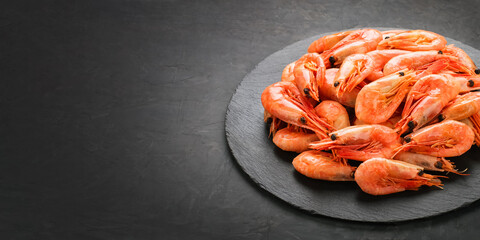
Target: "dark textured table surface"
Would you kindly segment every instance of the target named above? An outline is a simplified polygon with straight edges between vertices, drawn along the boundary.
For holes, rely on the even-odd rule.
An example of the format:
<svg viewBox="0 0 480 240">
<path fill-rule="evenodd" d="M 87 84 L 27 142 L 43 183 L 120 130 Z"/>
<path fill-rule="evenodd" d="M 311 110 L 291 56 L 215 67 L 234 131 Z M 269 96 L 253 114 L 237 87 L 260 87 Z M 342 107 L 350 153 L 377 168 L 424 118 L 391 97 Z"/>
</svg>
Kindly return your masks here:
<svg viewBox="0 0 480 240">
<path fill-rule="evenodd" d="M 0 182 L 0 239 L 320 239 L 404 239 L 457 238 L 472 239 L 480 233 L 480 203 L 476 202 L 468 207 L 432 218 L 392 224 L 375 224 L 352 222 L 312 215 L 292 207 L 256 186 L 239 167 L 230 152 L 225 138 L 224 121 L 227 105 L 238 84 L 264 58 L 290 44 L 317 34 L 356 27 L 377 26 L 431 30 L 480 49 L 479 1 L 467 1 L 288 1 L 1 1 L 0 6 Z"/>
</svg>

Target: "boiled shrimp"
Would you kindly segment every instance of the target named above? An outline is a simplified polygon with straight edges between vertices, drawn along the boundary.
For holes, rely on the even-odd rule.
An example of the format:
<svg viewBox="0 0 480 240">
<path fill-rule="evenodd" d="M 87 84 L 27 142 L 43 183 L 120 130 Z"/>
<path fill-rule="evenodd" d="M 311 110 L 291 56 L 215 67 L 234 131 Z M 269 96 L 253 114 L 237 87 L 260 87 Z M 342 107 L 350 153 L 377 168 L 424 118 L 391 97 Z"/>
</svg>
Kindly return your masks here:
<svg viewBox="0 0 480 240">
<path fill-rule="evenodd" d="M 310 144 L 310 149 L 321 150 L 335 150 L 337 157 L 361 161 L 364 161 L 374 157 L 384 157 L 389 158 L 393 156 L 395 149 L 402 145 L 399 136 L 393 129 L 380 125 L 361 125 L 357 126 L 352 126 L 330 133 L 330 139 L 325 139 Z"/>
<path fill-rule="evenodd" d="M 400 55 L 396 56 L 392 58 L 384 65 L 383 72 L 386 75 L 388 75 L 403 69 L 407 69 L 425 72 L 423 75 L 419 75 L 417 71 L 418 78 L 422 77 L 426 75 L 434 73 L 438 73 L 444 70 L 450 70 L 459 73 L 463 73 L 474 74 L 471 70 L 460 62 L 457 57 L 444 54 L 442 51 L 422 51 L 418 52 L 413 52 Z"/>
<path fill-rule="evenodd" d="M 466 93 L 480 89 L 480 76 L 478 75 L 462 74 L 456 73 L 452 71 L 446 70 L 439 72 L 442 74 L 447 74 L 451 76 L 453 81 L 457 84 L 460 89 L 460 94 L 462 94 Z"/>
<path fill-rule="evenodd" d="M 397 72 L 403 69 L 408 69 L 415 70 L 424 66 L 439 59 L 445 58 L 445 56 L 437 51 L 424 51 L 420 52 L 412 52 L 396 56 L 392 58 L 384 65 L 383 72 L 386 75 L 393 74 L 391 73 Z"/>
<path fill-rule="evenodd" d="M 453 120 L 447 120 L 442 122 L 427 126 L 412 133 L 404 137 L 405 144 L 395 149 L 396 154 L 403 151 L 407 151 L 439 157 L 453 157 L 461 155 L 470 149 L 474 141 L 474 133 L 466 124 Z"/>
<path fill-rule="evenodd" d="M 364 122 L 369 124 L 376 123 L 381 123 L 386 121 L 394 114 L 396 110 L 410 90 L 416 80 L 415 75 L 412 71 L 405 72 L 400 70 L 400 72 L 386 76 L 368 84 L 360 90 L 357 97 L 355 107 L 355 111 L 357 118 Z"/>
<path fill-rule="evenodd" d="M 429 31 L 421 30 L 413 30 L 407 31 L 400 32 L 396 34 L 390 35 L 389 38 L 385 39 L 378 43 L 377 49 L 399 49 L 413 51 L 421 51 L 436 50 L 440 50 L 444 48 L 447 42 L 445 38 L 438 34 Z"/>
<path fill-rule="evenodd" d="M 265 110 L 277 118 L 289 124 L 309 129 L 315 132 L 320 139 L 328 137 L 328 132 L 334 128 L 324 119 L 317 116 L 313 107 L 301 94 L 295 84 L 288 82 L 277 82 L 267 87 L 263 92 L 261 98 L 262 104 Z"/>
<path fill-rule="evenodd" d="M 334 128 L 338 130 L 350 126 L 350 122 L 348 113 L 346 109 L 339 103 L 335 101 L 330 100 L 327 100 L 320 102 L 315 108 L 317 115 L 328 120 Z"/>
<path fill-rule="evenodd" d="M 341 32 L 321 37 L 310 44 L 307 51 L 310 53 L 316 52 L 317 53 L 322 53 L 323 51 L 331 49 L 332 47 L 351 33 L 354 31 L 343 31 L 345 32 Z"/>
<path fill-rule="evenodd" d="M 359 53 L 366 53 L 375 49 L 377 45 L 382 39 L 382 34 L 378 30 L 372 29 L 362 29 L 353 32 L 333 46 L 331 49 L 325 51 L 321 54 L 325 64 L 327 68 L 336 66 L 341 64 L 345 58 L 352 54 Z"/>
<path fill-rule="evenodd" d="M 459 95 L 448 104 L 440 113 L 438 117 L 439 120 L 459 120 L 467 118 L 480 111 L 480 92 L 471 92 L 463 95 Z"/>
<path fill-rule="evenodd" d="M 396 129 L 400 135 L 410 131 L 415 131 L 422 127 L 437 116 L 448 103 L 458 95 L 459 89 L 457 85 L 451 80 L 449 75 L 443 75 L 431 74 L 433 75 L 428 75 L 418 80 L 412 88 L 407 97 L 402 114 L 402 118 L 396 125 Z"/>
<path fill-rule="evenodd" d="M 403 161 L 409 163 L 422 167 L 426 170 L 433 171 L 443 172 L 445 171 L 455 173 L 461 175 L 468 175 L 464 174 L 465 170 L 460 172 L 456 169 L 452 162 L 442 157 L 438 157 L 422 154 L 410 152 L 401 152 L 394 157 L 395 160 Z"/>
<path fill-rule="evenodd" d="M 309 149 L 309 144 L 315 141 L 319 140 L 316 134 L 312 132 L 310 132 L 292 127 L 287 127 L 277 131 L 273 138 L 273 141 L 276 146 L 285 151 L 290 151 L 300 153 L 305 151 Z"/>
<path fill-rule="evenodd" d="M 322 85 L 323 86 L 319 89 L 320 93 L 320 99 L 323 100 L 331 100 L 336 101 L 346 106 L 351 107 L 355 107 L 355 104 L 358 93 L 360 91 L 357 87 L 350 92 L 345 93 L 342 97 L 337 97 L 336 90 L 336 86 L 334 82 L 335 78 L 336 75 L 339 70 L 338 68 L 330 68 L 326 70 L 325 81 Z"/>
<path fill-rule="evenodd" d="M 446 119 L 458 120 L 459 121 L 466 124 L 472 130 L 475 137 L 474 144 L 480 147 L 480 112 L 476 110 L 480 108 L 480 101 L 479 96 L 473 96 L 471 94 L 480 95 L 480 93 L 476 92 L 471 92 L 473 93 L 463 95 L 451 102 L 451 105 L 444 109 L 440 115 L 437 116 L 439 121 Z M 460 119 L 465 116 L 467 118 Z"/>
<path fill-rule="evenodd" d="M 372 195 L 385 195 L 400 192 L 407 190 L 418 190 L 422 185 L 431 186 L 436 186 L 441 188 L 442 184 L 440 180 L 436 176 L 424 173 L 423 168 L 415 165 L 400 161 L 385 159 L 387 158 L 372 158 L 360 164 L 355 173 L 355 180 L 361 189 L 365 192 Z"/>
<path fill-rule="evenodd" d="M 295 82 L 295 77 L 294 72 L 295 62 L 292 62 L 286 66 L 282 72 L 281 81 Z"/>
<path fill-rule="evenodd" d="M 366 80 L 371 81 L 377 80 L 378 79 L 384 76 L 383 70 L 384 66 L 390 59 L 399 55 L 402 55 L 410 52 L 410 51 L 391 49 L 393 50 L 375 50 L 367 53 L 366 55 L 370 57 L 373 61 L 373 70 L 366 78 Z"/>
<path fill-rule="evenodd" d="M 347 57 L 346 57 L 337 74 L 334 81 L 334 86 L 337 86 L 337 97 L 342 97 L 346 93 L 350 92 L 361 83 L 362 83 L 365 78 L 373 72 L 374 68 L 374 63 L 372 58 L 365 54 L 353 54 Z"/>
<path fill-rule="evenodd" d="M 318 82 L 324 82 L 325 74 L 325 66 L 322 59 L 319 54 L 315 53 L 310 53 L 303 55 L 300 59 L 295 62 L 294 71 L 295 82 L 298 88 L 306 97 L 310 97 L 319 102 L 319 89 Z"/>
<path fill-rule="evenodd" d="M 354 177 L 355 168 L 346 164 L 336 161 L 334 161 L 334 156 L 330 153 L 312 150 L 301 153 L 294 159 L 292 163 L 295 169 L 300 173 L 310 178 L 331 181 L 354 181 L 353 175 Z"/>
</svg>

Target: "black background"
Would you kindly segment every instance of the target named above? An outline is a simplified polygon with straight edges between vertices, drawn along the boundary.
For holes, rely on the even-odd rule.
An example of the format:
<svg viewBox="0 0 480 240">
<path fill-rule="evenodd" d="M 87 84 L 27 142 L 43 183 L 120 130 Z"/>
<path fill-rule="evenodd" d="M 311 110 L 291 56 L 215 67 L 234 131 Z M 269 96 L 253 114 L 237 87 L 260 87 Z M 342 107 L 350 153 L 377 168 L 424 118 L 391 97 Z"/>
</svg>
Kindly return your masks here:
<svg viewBox="0 0 480 240">
<path fill-rule="evenodd" d="M 353 238 L 358 239 L 386 239 L 475 238 L 480 228 L 480 204 L 476 202 L 468 207 L 432 218 L 393 224 L 371 224 L 345 221 L 312 215 L 294 208 L 259 188 L 241 170 L 230 153 L 225 137 L 224 121 L 227 105 L 238 83 L 265 57 L 295 42 L 321 33 L 368 26 L 426 29 L 463 42 L 480 50 L 479 1 L 207 1 L 79 1 L 1 1 L 0 6 L 0 219 L 0 238 L 5 239 L 317 239 Z"/>
</svg>

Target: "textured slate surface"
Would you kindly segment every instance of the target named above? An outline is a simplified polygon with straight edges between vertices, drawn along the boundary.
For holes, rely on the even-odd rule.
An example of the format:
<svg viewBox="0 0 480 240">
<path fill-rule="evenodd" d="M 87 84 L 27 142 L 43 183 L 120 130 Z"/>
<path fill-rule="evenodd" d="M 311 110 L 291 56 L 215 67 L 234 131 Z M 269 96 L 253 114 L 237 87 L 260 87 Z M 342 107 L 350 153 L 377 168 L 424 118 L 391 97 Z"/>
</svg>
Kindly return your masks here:
<svg viewBox="0 0 480 240">
<path fill-rule="evenodd" d="M 460 177 L 449 173 L 450 179 L 444 180 L 445 190 L 423 188 L 417 192 L 410 191 L 386 196 L 371 196 L 362 192 L 354 182 L 329 182 L 310 179 L 303 176 L 295 171 L 291 163 L 295 154 L 285 152 L 275 147 L 268 135 L 268 126 L 263 121 L 263 109 L 260 98 L 262 91 L 269 85 L 280 80 L 283 68 L 289 63 L 303 55 L 311 42 L 323 35 L 319 35 L 295 43 L 271 55 L 257 65 L 254 70 L 247 75 L 238 87 L 227 110 L 226 121 L 226 133 L 230 148 L 242 169 L 261 187 L 283 200 L 301 209 L 314 213 L 342 219 L 371 222 L 390 222 L 417 219 L 437 215 L 467 205 L 480 198 L 480 162 L 473 160 L 480 156 L 479 150 L 475 146 L 466 154 L 453 160 L 461 170 L 467 166 L 470 176 Z M 447 38 L 448 44 L 453 44 L 465 50 L 475 62 L 480 62 L 480 51 L 457 41 Z M 387 30 L 387 28 L 375 28 L 381 30 Z"/>
<path fill-rule="evenodd" d="M 479 1 L 398 1 L 340 0 L 336 1 L 246 0 L 242 1 L 152 0 L 18 0 L 0 2 L 0 213 L 0 239 L 139 239 L 206 239 L 450 239 L 455 238 L 476 239 L 480 231 L 480 202 L 436 217 L 388 224 L 345 221 L 301 211 L 259 187 L 238 165 L 227 144 L 225 132 L 225 117 L 228 104 L 239 83 L 263 59 L 288 45 L 321 33 L 366 26 L 428 29 L 480 49 Z"/>
</svg>

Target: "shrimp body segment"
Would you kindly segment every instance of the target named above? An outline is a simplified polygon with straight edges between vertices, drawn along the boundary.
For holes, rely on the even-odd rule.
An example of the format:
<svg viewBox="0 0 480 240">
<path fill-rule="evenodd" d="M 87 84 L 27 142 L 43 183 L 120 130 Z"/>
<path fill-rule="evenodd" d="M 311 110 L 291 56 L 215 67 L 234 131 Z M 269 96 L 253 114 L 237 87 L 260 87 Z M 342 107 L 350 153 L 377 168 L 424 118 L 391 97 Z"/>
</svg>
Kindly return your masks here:
<svg viewBox="0 0 480 240">
<path fill-rule="evenodd" d="M 366 53 L 375 49 L 377 45 L 382 39 L 382 34 L 378 30 L 372 29 L 362 29 L 353 32 L 333 46 L 330 50 L 325 51 L 321 54 L 327 68 L 336 66 L 342 63 L 344 59 L 350 55 L 357 53 Z"/>
<path fill-rule="evenodd" d="M 339 103 L 335 101 L 330 100 L 326 100 L 321 102 L 315 107 L 315 109 L 317 115 L 328 120 L 335 129 L 342 129 L 346 127 L 350 126 L 350 122 L 348 113 L 344 106 Z"/>
<path fill-rule="evenodd" d="M 317 116 L 312 106 L 300 93 L 297 87 L 292 82 L 277 82 L 267 87 L 263 92 L 261 98 L 262 104 L 266 111 L 270 113 L 273 116 L 289 124 L 309 129 L 315 132 L 320 139 L 327 137 L 328 132 L 333 128 L 326 120 Z"/>
<path fill-rule="evenodd" d="M 441 188 L 442 184 L 440 180 L 436 176 L 424 173 L 423 168 L 415 165 L 400 161 L 385 159 L 387 158 L 372 158 L 360 164 L 355 173 L 355 180 L 359 187 L 365 192 L 372 195 L 385 195 L 400 192 L 407 190 L 418 190 L 422 185 L 431 186 L 436 186 Z"/>
<path fill-rule="evenodd" d="M 295 82 L 295 77 L 294 72 L 295 62 L 292 62 L 286 66 L 282 72 L 281 81 Z"/>
<path fill-rule="evenodd" d="M 380 123 L 387 121 L 394 113 L 405 97 L 408 93 L 415 82 L 415 74 L 412 72 L 404 72 L 403 71 L 389 75 L 368 84 L 361 89 L 357 97 L 355 107 L 355 112 L 358 119 L 367 124 Z"/>
<path fill-rule="evenodd" d="M 294 71 L 294 75 L 297 86 L 304 96 L 313 98 L 314 100 L 319 101 L 319 89 L 318 82 L 324 82 L 325 74 L 325 66 L 322 59 L 319 54 L 315 53 L 310 53 L 303 55 L 300 59 L 295 62 Z"/>
<path fill-rule="evenodd" d="M 294 159 L 292 163 L 295 169 L 300 173 L 310 178 L 331 181 L 354 181 L 353 175 L 355 171 L 355 167 L 350 166 L 334 160 L 333 154 L 329 153 L 320 151 L 310 150 L 301 153 Z"/>
<path fill-rule="evenodd" d="M 331 49 L 332 47 L 351 33 L 354 31 L 343 31 L 345 32 L 341 32 L 334 34 L 324 36 L 312 42 L 307 51 L 310 53 L 321 53 L 326 50 Z"/>
<path fill-rule="evenodd" d="M 431 74 L 419 79 L 412 88 L 407 97 L 403 111 L 401 120 L 397 123 L 396 127 L 400 134 L 402 134 L 408 131 L 415 131 L 426 124 L 437 116 L 448 103 L 457 96 L 459 92 L 459 88 L 451 79 L 450 75 L 443 75 Z"/>
<path fill-rule="evenodd" d="M 436 50 L 440 50 L 444 48 L 447 42 L 445 38 L 438 34 L 429 31 L 421 30 L 413 30 L 407 31 L 400 32 L 396 34 L 390 35 L 389 38 L 385 39 L 378 43 L 377 49 L 400 49 L 412 51 L 421 51 Z"/>
<path fill-rule="evenodd" d="M 290 151 L 300 153 L 309 149 L 309 144 L 315 141 L 318 141 L 318 138 L 316 134 L 300 130 L 296 130 L 292 127 L 289 127 L 278 130 L 273 137 L 273 141 L 276 146 L 285 151 Z"/>
<path fill-rule="evenodd" d="M 334 150 L 338 157 L 343 158 L 361 161 L 364 161 L 374 157 L 382 157 L 391 158 L 394 154 L 395 149 L 401 146 L 401 142 L 399 136 L 393 129 L 380 125 L 360 125 L 356 126 L 352 126 L 330 133 L 330 139 L 325 139 L 310 144 L 310 149 L 321 150 Z"/>
<path fill-rule="evenodd" d="M 459 156 L 469 150 L 474 142 L 474 133 L 470 127 L 463 123 L 453 120 L 447 120 L 420 129 L 406 136 L 403 140 L 407 143 L 396 149 L 397 153 L 402 151 L 406 151 L 429 155 L 437 157 L 452 157 Z"/>
</svg>

